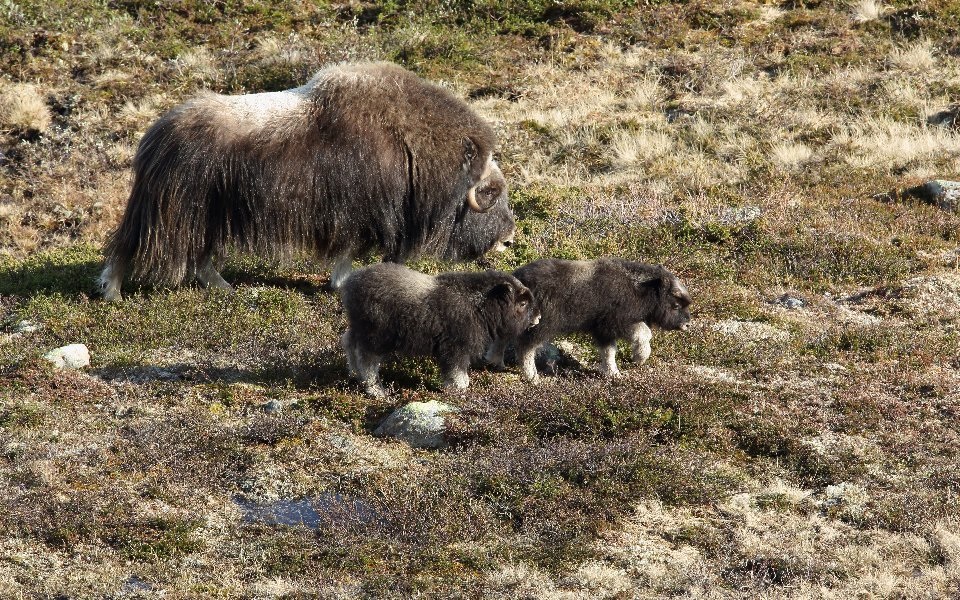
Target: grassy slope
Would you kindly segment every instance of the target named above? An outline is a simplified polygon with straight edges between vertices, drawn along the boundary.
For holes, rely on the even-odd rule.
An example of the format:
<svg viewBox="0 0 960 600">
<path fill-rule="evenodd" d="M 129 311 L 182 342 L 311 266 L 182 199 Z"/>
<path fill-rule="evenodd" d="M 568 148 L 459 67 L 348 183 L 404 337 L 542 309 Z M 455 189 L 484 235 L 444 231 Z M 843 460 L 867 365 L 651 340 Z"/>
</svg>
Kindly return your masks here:
<svg viewBox="0 0 960 600">
<path fill-rule="evenodd" d="M 754 596 L 943 596 L 960 588 L 958 425 L 960 277 L 955 274 L 960 218 L 929 206 L 874 202 L 869 195 L 929 178 L 960 176 L 960 132 L 925 122 L 960 96 L 956 3 L 890 3 L 877 14 L 838 2 L 631 3 L 606 0 L 347 3 L 166 1 L 151 3 L 82 1 L 0 5 L 0 85 L 35 83 L 53 120 L 44 133 L 0 122 L 0 567 L 0 595 L 99 597 L 144 583 L 173 597 L 320 595 L 569 597 Z M 666 263 L 684 276 L 695 296 L 697 328 L 686 334 L 656 332 L 652 361 L 613 384 L 575 367 L 533 389 L 511 374 L 476 373 L 452 426 L 456 443 L 448 452 L 422 453 L 369 435 L 380 417 L 402 402 L 441 398 L 437 368 L 425 361 L 396 361 L 383 373 L 400 391 L 385 401 L 366 399 L 350 382 L 336 341 L 344 323 L 336 298 L 322 291 L 325 268 L 307 261 L 281 266 L 234 256 L 225 276 L 241 284 L 236 295 L 147 289 L 111 306 L 87 299 L 103 240 L 123 209 L 132 153 L 143 129 L 161 112 L 202 87 L 231 93 L 289 88 L 325 62 L 357 58 L 394 59 L 428 77 L 446 81 L 496 124 L 523 239 L 494 263 L 508 269 L 540 256 L 587 257 L 610 254 Z M 335 494 L 369 508 L 378 518 L 325 521 L 318 531 L 245 523 L 232 499 L 270 500 Z M 81 341 L 91 348 L 94 367 L 86 374 L 50 372 L 37 358 L 50 347 Z M 758 207 L 761 217 L 740 223 L 730 219 L 730 207 Z M 803 308 L 789 311 L 772 302 L 786 292 L 806 300 Z M 43 324 L 35 334 L 9 335 L 22 318 Z"/>
</svg>

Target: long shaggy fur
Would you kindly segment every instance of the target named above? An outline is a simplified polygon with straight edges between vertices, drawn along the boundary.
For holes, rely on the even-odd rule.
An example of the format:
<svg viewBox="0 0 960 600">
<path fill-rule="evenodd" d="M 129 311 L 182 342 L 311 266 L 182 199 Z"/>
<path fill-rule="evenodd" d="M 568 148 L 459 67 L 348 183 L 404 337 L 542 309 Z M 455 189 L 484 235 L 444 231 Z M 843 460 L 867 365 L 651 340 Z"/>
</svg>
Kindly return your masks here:
<svg viewBox="0 0 960 600">
<path fill-rule="evenodd" d="M 105 247 L 104 296 L 116 295 L 123 276 L 173 286 L 195 276 L 207 285 L 226 285 L 214 268 L 230 247 L 272 258 L 301 250 L 342 261 L 369 253 L 380 253 L 388 260 L 401 261 L 423 253 L 451 260 L 471 260 L 503 243 L 510 244 L 516 225 L 507 203 L 506 183 L 492 158 L 495 142 L 493 131 L 462 100 L 396 65 L 385 63 L 338 64 L 321 70 L 305 86 L 281 92 L 233 96 L 206 93 L 172 109 L 151 126 L 143 138 L 134 160 L 134 184 L 122 222 Z"/>
<path fill-rule="evenodd" d="M 572 261 L 556 259 L 542 259 L 524 266 L 513 272 L 517 279 L 531 290 L 542 312 L 542 319 L 538 325 L 523 332 L 516 338 L 517 356 L 527 380 L 537 381 L 538 375 L 534 360 L 537 349 L 557 336 L 576 332 L 591 334 L 601 355 L 601 368 L 606 375 L 615 377 L 620 375 L 615 359 L 617 339 L 625 339 L 633 344 L 634 360 L 644 362 L 650 353 L 651 325 L 666 329 L 686 329 L 690 319 L 689 307 L 691 299 L 687 290 L 677 277 L 661 266 L 610 258 L 588 261 Z M 499 339 L 490 347 L 486 359 L 496 366 L 503 367 L 504 350 L 511 340 Z"/>
<path fill-rule="evenodd" d="M 487 346 L 495 339 L 516 336 L 539 320 L 539 312 L 531 292 L 509 273 L 491 270 L 478 273 L 455 272 L 429 276 L 396 264 L 380 263 L 357 271 L 348 278 L 341 289 L 341 298 L 348 320 L 348 329 L 341 338 L 350 368 L 371 394 L 382 395 L 383 391 L 378 382 L 378 370 L 381 359 L 390 354 L 432 356 L 438 361 L 448 387 L 465 389 L 469 382 L 468 372 L 471 358 L 480 357 Z"/>
</svg>

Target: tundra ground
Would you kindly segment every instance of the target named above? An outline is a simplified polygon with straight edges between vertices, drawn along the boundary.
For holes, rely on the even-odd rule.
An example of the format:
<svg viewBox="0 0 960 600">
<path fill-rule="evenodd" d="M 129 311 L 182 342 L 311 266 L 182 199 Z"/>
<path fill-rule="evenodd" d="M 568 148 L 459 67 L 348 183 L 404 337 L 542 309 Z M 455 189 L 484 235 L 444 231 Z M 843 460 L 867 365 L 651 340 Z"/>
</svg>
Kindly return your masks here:
<svg viewBox="0 0 960 600">
<path fill-rule="evenodd" d="M 880 201 L 872 195 L 935 178 L 960 178 L 960 7 L 954 1 L 648 2 L 613 0 L 482 0 L 367 2 L 54 2 L 0 2 L 0 550 L 0 597 L 193 597 L 818 598 L 936 598 L 960 595 L 960 215 L 921 203 Z M 130 160 L 143 131 L 156 116 L 202 88 L 238 93 L 292 88 L 328 61 L 390 59 L 455 89 L 495 125 L 520 229 L 516 245 L 492 262 L 509 269 L 543 256 L 582 258 L 611 255 L 665 264 L 684 278 L 695 300 L 691 332 L 654 332 L 652 359 L 642 367 L 625 366 L 623 380 L 604 381 L 593 368 L 589 340 L 571 338 L 581 360 L 531 388 L 517 373 L 475 372 L 468 392 L 447 397 L 431 361 L 396 360 L 381 371 L 396 394 L 374 401 L 349 380 L 338 340 L 345 323 L 336 297 L 324 291 L 327 268 L 305 257 L 281 265 L 242 255 L 231 257 L 224 277 L 238 284 L 235 295 L 192 288 L 135 290 L 113 305 L 90 299 L 104 238 L 119 220 L 130 185 Z M 457 405 L 447 449 L 428 453 L 370 435 L 381 418 L 402 403 L 435 398 Z M 91 348 L 93 366 L 82 372 L 54 372 L 39 357 L 52 348 L 79 341 Z M 278 524 L 256 513 L 310 503 L 312 528 Z M 457 267 L 426 261 L 412 265 L 432 272 Z"/>
</svg>

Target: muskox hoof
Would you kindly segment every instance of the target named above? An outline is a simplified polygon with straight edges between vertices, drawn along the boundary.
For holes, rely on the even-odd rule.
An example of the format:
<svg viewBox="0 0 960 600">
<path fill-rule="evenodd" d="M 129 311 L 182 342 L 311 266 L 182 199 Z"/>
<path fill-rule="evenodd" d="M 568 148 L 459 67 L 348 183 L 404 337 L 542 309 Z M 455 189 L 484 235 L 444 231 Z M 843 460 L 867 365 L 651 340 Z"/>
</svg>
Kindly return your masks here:
<svg viewBox="0 0 960 600">
<path fill-rule="evenodd" d="M 371 384 L 366 386 L 365 392 L 369 396 L 375 398 L 384 398 L 389 395 L 387 391 L 379 384 Z"/>
</svg>

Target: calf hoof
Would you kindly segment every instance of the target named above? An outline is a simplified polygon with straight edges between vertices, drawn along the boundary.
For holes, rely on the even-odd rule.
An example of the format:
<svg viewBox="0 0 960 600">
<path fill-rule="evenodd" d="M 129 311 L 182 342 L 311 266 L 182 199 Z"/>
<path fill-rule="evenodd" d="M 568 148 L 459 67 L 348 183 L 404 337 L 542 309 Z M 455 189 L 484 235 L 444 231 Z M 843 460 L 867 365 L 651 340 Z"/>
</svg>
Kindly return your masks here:
<svg viewBox="0 0 960 600">
<path fill-rule="evenodd" d="M 607 379 L 614 380 L 623 378 L 623 374 L 617 369 L 612 370 L 601 370 L 601 375 Z"/>
</svg>

